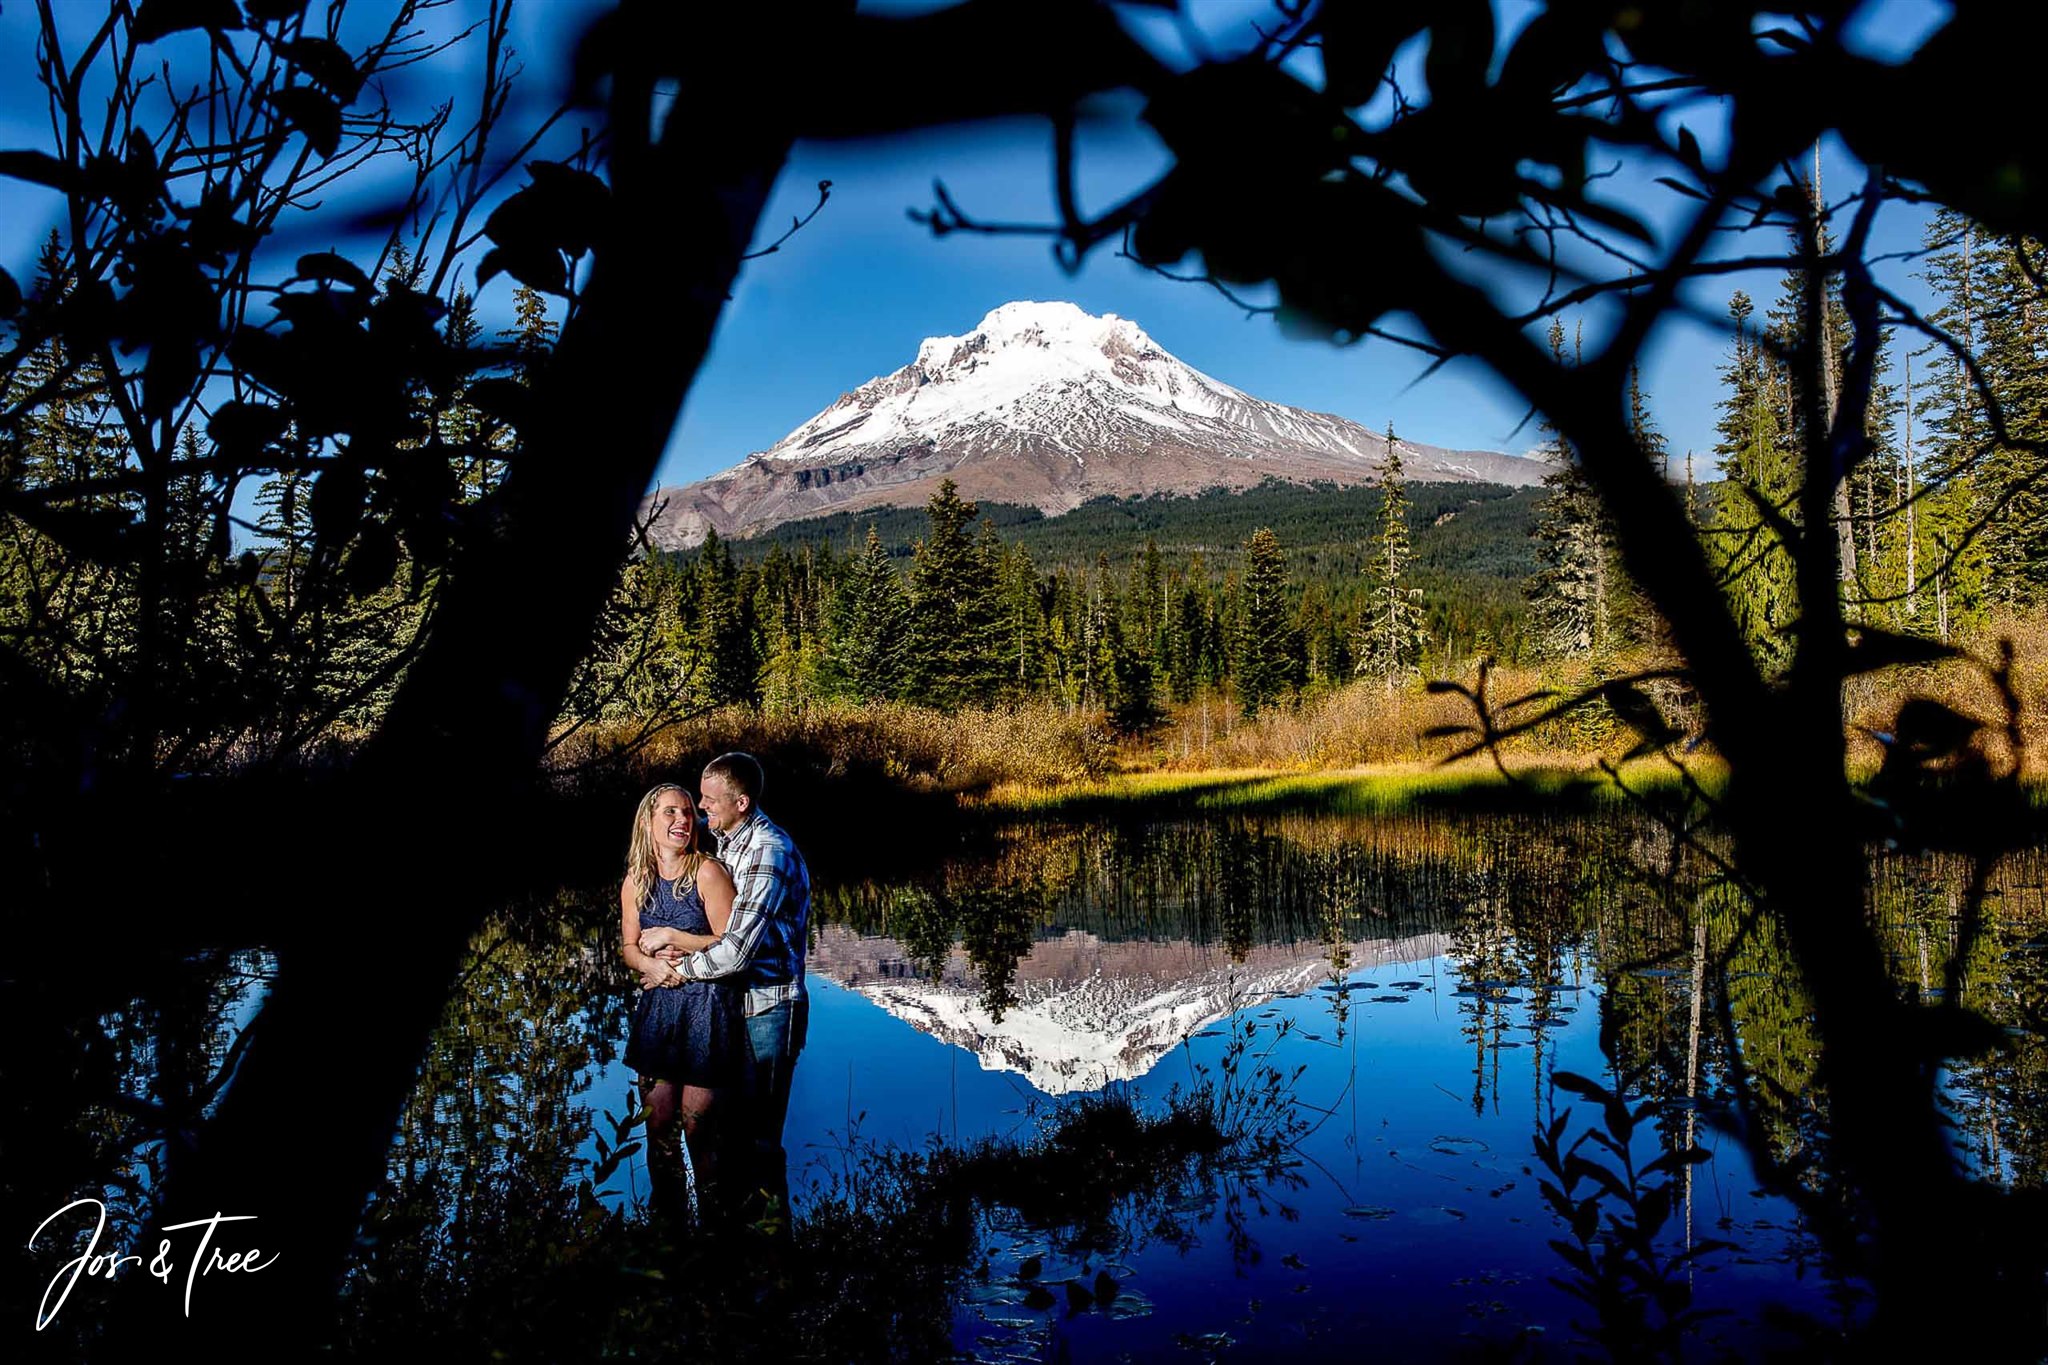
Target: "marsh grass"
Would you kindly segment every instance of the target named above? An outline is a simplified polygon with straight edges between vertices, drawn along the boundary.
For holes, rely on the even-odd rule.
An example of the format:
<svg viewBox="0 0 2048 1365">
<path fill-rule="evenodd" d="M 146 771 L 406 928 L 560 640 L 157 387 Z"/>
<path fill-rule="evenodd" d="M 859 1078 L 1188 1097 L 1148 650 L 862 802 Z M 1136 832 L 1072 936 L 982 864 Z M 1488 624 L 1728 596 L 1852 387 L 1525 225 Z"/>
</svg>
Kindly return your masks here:
<svg viewBox="0 0 2048 1365">
<path fill-rule="evenodd" d="M 1114 747 L 1099 715 L 1039 701 L 949 713 L 905 703 L 823 702 L 785 711 L 729 706 L 699 714 L 639 740 L 631 725 L 615 723 L 585 727 L 554 753 L 555 773 L 572 781 L 584 773 L 652 775 L 695 772 L 705 759 L 735 748 L 756 754 L 774 771 L 851 783 L 866 783 L 922 793 L 973 792 L 1006 780 L 1059 785 L 1112 770 Z"/>
<path fill-rule="evenodd" d="M 1849 737 L 1852 772 L 1866 776 L 1876 770 L 1884 754 L 1876 735 L 1889 730 L 1902 700 L 1911 695 L 1935 700 L 1983 725 L 1974 748 L 1992 773 L 2014 773 L 2035 788 L 2035 801 L 2040 802 L 2039 785 L 2048 775 L 2048 614 L 2002 617 L 1958 643 L 1976 663 L 1956 662 L 1857 675 L 1845 685 L 1844 704 L 1852 726 Z M 2018 713 L 2012 715 L 1987 666 L 1997 664 L 2006 644 L 2011 648 L 2010 682 Z"/>
<path fill-rule="evenodd" d="M 1472 737 L 1441 733 L 1476 720 L 1470 700 L 1410 680 L 1392 688 L 1368 680 L 1303 698 L 1248 721 L 1228 696 L 1207 695 L 1173 708 L 1162 726 L 1146 735 L 1116 739 L 1099 711 L 1040 700 L 948 713 L 905 703 L 816 702 L 780 711 L 726 706 L 640 736 L 624 723 L 578 729 L 552 756 L 558 784 L 594 792 L 693 773 L 710 757 L 734 747 L 754 752 L 779 776 L 775 808 L 824 792 L 873 813 L 966 804 L 1002 814 L 1101 813 L 1138 809 L 1185 812 L 1310 808 L 1372 816 L 1454 802 L 1482 811 L 1548 806 L 1593 809 L 1627 798 L 1600 769 L 1630 749 L 1636 737 L 1601 700 L 1522 730 L 1489 752 L 1446 765 L 1445 760 Z M 2048 616 L 2003 619 L 1962 644 L 1972 660 L 1859 675 L 1845 687 L 1851 777 L 1865 784 L 1877 774 L 1902 701 L 1928 697 L 1981 724 L 1969 754 L 1976 771 L 2024 778 L 2033 810 L 2048 808 L 2043 754 L 2048 751 Z M 1670 657 L 1646 654 L 1491 670 L 1486 692 L 1498 724 L 1522 721 L 1609 678 L 1672 665 Z M 1701 719 L 1682 686 L 1662 680 L 1643 689 L 1681 738 L 1676 749 L 1695 780 L 1711 793 L 1722 785 L 1726 770 L 1701 739 Z M 1668 762 L 1652 759 L 1623 766 L 1623 782 L 1654 800 L 1676 799 L 1685 781 Z M 2011 707 L 1989 671 L 2010 641 Z M 1453 680 L 1472 687 L 1476 667 Z"/>
<path fill-rule="evenodd" d="M 1626 792 L 1592 762 L 1558 762 L 1510 767 L 1508 776 L 1488 763 L 1467 762 L 1451 767 L 1410 765 L 1395 769 L 1310 772 L 1127 773 L 1055 788 L 1013 784 L 993 788 L 980 803 L 987 810 L 1018 816 L 1072 818 L 1103 817 L 1140 812 L 1150 815 L 1311 813 L 1336 816 L 1395 816 L 1440 807 L 1478 813 L 1610 809 L 1637 799 L 1682 804 L 1687 794 L 1684 777 L 1669 765 L 1651 760 L 1631 762 L 1619 769 Z M 1695 780 L 1709 793 L 1717 791 L 1725 774 L 1719 762 L 1707 759 L 1687 764 Z"/>
</svg>

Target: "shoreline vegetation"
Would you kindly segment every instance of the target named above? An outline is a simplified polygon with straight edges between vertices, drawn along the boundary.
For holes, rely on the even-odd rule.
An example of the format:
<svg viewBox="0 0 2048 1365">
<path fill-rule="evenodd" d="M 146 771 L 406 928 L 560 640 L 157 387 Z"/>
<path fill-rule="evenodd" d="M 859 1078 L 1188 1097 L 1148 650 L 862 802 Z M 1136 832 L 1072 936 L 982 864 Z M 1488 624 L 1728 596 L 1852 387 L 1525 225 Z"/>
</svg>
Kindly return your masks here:
<svg viewBox="0 0 2048 1365">
<path fill-rule="evenodd" d="M 1669 749 L 1641 748 L 1640 731 L 1604 697 L 1513 734 L 1489 750 L 1446 762 L 1477 735 L 1444 731 L 1478 720 L 1470 698 L 1416 676 L 1393 684 L 1364 679 L 1249 717 L 1221 690 L 1166 708 L 1158 726 L 1139 736 L 1117 736 L 1103 710 L 1037 699 L 950 711 L 904 702 L 817 701 L 790 707 L 724 705 L 642 734 L 630 721 L 585 725 L 556 748 L 552 768 L 558 777 L 623 770 L 637 779 L 694 770 L 709 754 L 738 747 L 760 754 L 784 774 L 783 792 L 808 785 L 949 803 L 975 815 L 1037 816 L 1147 807 L 1193 811 L 1309 806 L 1342 813 L 1387 813 L 1431 801 L 1570 805 L 1627 798 L 1602 768 L 1614 763 L 1631 792 L 1654 797 L 1679 797 L 1688 779 L 1718 795 L 1726 767 L 1702 740 L 1698 709 L 1680 684 L 1653 681 L 1638 688 L 1668 728 Z M 1932 697 L 1971 724 L 1941 776 L 1963 787 L 2015 775 L 2035 806 L 2046 800 L 2048 615 L 2001 619 L 1964 645 L 1973 660 L 1994 661 L 2008 641 L 2017 714 L 2010 715 L 1983 663 L 1954 662 L 1857 677 L 1845 690 L 1851 777 L 1864 789 L 1878 779 L 1906 700 Z M 1675 661 L 1645 653 L 1606 661 L 1489 669 L 1485 693 L 1503 730 L 1614 679 L 1670 667 Z M 1473 688 L 1478 664 L 1470 662 L 1448 681 Z"/>
</svg>

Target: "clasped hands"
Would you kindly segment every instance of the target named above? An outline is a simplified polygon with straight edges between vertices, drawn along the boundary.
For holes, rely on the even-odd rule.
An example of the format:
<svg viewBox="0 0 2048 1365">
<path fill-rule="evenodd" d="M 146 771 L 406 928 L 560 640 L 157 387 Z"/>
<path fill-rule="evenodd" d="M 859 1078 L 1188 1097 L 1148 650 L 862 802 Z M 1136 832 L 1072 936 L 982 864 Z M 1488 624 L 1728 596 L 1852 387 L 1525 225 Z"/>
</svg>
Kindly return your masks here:
<svg viewBox="0 0 2048 1365">
<path fill-rule="evenodd" d="M 656 959 L 663 970 L 642 970 L 640 983 L 646 988 L 680 985 L 685 979 L 675 964 L 686 952 L 678 943 L 679 932 L 662 926 L 643 930 L 636 945 L 644 955 Z"/>
</svg>

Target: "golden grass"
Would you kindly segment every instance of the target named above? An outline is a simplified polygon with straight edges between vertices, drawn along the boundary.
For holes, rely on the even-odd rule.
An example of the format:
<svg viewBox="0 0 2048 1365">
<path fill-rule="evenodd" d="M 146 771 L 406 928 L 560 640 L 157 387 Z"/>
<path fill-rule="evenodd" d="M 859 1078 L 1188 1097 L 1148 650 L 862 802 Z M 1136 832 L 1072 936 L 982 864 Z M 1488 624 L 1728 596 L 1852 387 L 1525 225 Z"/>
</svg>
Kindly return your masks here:
<svg viewBox="0 0 2048 1365">
<path fill-rule="evenodd" d="M 1179 708 L 1166 728 L 1145 740 L 1127 742 L 1117 755 L 1122 768 L 1201 772 L 1255 769 L 1301 771 L 1436 764 L 1470 739 L 1426 737 L 1433 728 L 1474 723 L 1473 705 L 1457 694 L 1427 692 L 1419 678 L 1390 689 L 1377 682 L 1355 683 L 1247 721 L 1222 697 Z M 2016 729 L 2022 778 L 2048 781 L 2048 613 L 1997 619 L 1957 642 L 1969 658 L 1855 676 L 1844 687 L 1851 774 L 1864 779 L 1876 771 L 1884 751 L 1875 734 L 1890 731 L 1902 703 L 1913 695 L 1935 699 L 1985 725 L 1977 748 L 1990 772 L 2012 772 Z M 1606 678 L 1676 666 L 1677 659 L 1645 652 L 1609 661 L 1599 674 L 1589 661 L 1557 662 L 1541 668 L 1496 668 L 1489 677 L 1487 695 L 1498 725 L 1528 717 Z M 1528 729 L 1499 747 L 1509 767 L 1586 768 L 1629 748 L 1632 738 L 1601 703 Z M 1645 685 L 1670 719 L 1690 734 L 1697 734 L 1701 719 L 1677 685 L 1660 681 Z M 2008 641 L 2012 650 L 2011 682 L 2019 704 L 2016 726 L 2008 726 L 2007 708 L 1990 674 Z M 1453 680 L 1475 686 L 1476 668 Z"/>
<path fill-rule="evenodd" d="M 1425 737 L 1432 728 L 1473 724 L 1473 706 L 1460 695 L 1428 692 L 1418 679 L 1390 689 L 1377 682 L 1358 682 L 1246 720 L 1228 698 L 1208 697 L 1173 709 L 1166 724 L 1146 737 L 1115 741 L 1101 714 L 1043 701 L 949 714 L 909 704 L 816 703 L 784 713 L 727 707 L 671 728 L 643 747 L 630 764 L 641 772 L 672 772 L 728 748 L 776 756 L 784 769 L 817 777 L 864 776 L 907 790 L 963 795 L 994 807 L 1022 812 L 1131 801 L 1206 809 L 1319 801 L 1362 813 L 1388 811 L 1455 793 L 1474 800 L 1515 799 L 1536 792 L 1576 797 L 1607 785 L 1597 766 L 1629 748 L 1633 738 L 1600 703 L 1530 729 L 1503 743 L 1498 754 L 1521 784 L 1508 784 L 1487 754 L 1440 766 L 1468 738 Z M 2048 778 L 2048 705 L 2048 615 L 2001 620 L 1963 643 L 1974 659 L 1856 677 L 1845 688 L 1852 776 L 1868 778 L 1884 753 L 1873 732 L 1887 731 L 1906 697 L 1927 695 L 1985 723 L 1981 758 L 1994 774 L 2011 770 L 2013 746 L 2002 701 L 1987 668 L 2010 640 L 2024 776 L 2033 786 Z M 1492 671 L 1487 692 L 1498 724 L 1530 716 L 1557 700 L 1597 684 L 1601 677 L 1584 661 Z M 559 770 L 572 768 L 621 744 L 628 728 L 608 725 L 582 731 L 554 757 Z M 1668 717 L 1694 733 L 1699 721 L 1675 685 L 1649 685 Z M 1679 780 L 1661 760 L 1631 764 L 1628 782 L 1658 788 Z M 1720 763 L 1704 749 L 1689 756 L 1686 765 L 1709 787 L 1721 782 Z M 1647 654 L 1609 661 L 1605 677 L 1671 662 Z M 1457 680 L 1471 687 L 1476 671 Z"/>
<path fill-rule="evenodd" d="M 1861 777 L 1875 772 L 1884 751 L 1872 732 L 1888 732 L 1903 700 L 1914 695 L 1932 698 L 1984 724 L 1978 749 L 1991 772 L 2002 774 L 2013 771 L 2015 758 L 2012 729 L 2017 728 L 2019 777 L 2033 785 L 2048 777 L 2048 626 L 2048 615 L 2004 616 L 1956 641 L 1971 659 L 1852 677 L 1845 688 L 1844 705 L 1850 724 L 1850 770 Z M 2018 717 L 2010 717 L 1991 674 L 2008 642 L 2012 650 L 2011 681 L 2018 703 Z"/>
<path fill-rule="evenodd" d="M 1507 775 L 1490 763 L 1467 761 L 1452 765 L 1405 765 L 1316 772 L 1256 769 L 1122 773 L 1056 786 L 1014 782 L 998 784 L 977 800 L 981 806 L 1009 814 L 1078 815 L 1130 807 L 1191 812 L 1246 812 L 1309 809 L 1328 815 L 1395 815 L 1434 803 L 1455 803 L 1470 807 L 1594 804 L 1627 799 L 1595 762 L 1509 763 Z M 1630 793 L 1653 796 L 1678 793 L 1685 779 L 1662 760 L 1644 758 L 1621 766 L 1621 776 Z M 1726 769 L 1711 757 L 1687 764 L 1694 780 L 1711 793 L 1721 787 Z"/>
<path fill-rule="evenodd" d="M 909 790 L 975 792 L 1004 781 L 1058 786 L 1110 771 L 1114 749 L 1100 716 L 1043 703 L 947 713 L 908 704 L 831 702 L 782 713 L 728 706 L 671 726 L 640 746 L 629 761 L 634 769 L 651 774 L 688 771 L 711 755 L 733 749 L 782 758 L 785 768 L 829 778 L 863 774 Z M 556 767 L 569 768 L 617 748 L 633 734 L 629 726 L 609 725 L 587 728 L 556 753 Z"/>
<path fill-rule="evenodd" d="M 1359 681 L 1245 721 L 1227 698 L 1207 698 L 1177 709 L 1166 728 L 1142 741 L 1127 742 L 1120 753 L 1122 767 L 1197 771 L 1251 768 L 1311 770 L 1438 763 L 1471 740 L 1429 736 L 1432 729 L 1473 725 L 1478 717 L 1470 700 L 1453 693 L 1429 692 L 1419 677 L 1390 688 L 1379 681 Z M 1488 677 L 1487 698 L 1498 726 L 1529 718 L 1600 680 L 1590 665 L 1579 661 L 1542 668 L 1495 668 Z M 1512 759 L 1588 765 L 1615 746 L 1619 728 L 1603 706 L 1593 706 L 1536 727 L 1505 742 L 1500 752 Z M 1646 656 L 1613 663 L 1608 676 L 1657 666 L 1661 661 Z M 1476 667 L 1453 680 L 1471 688 L 1477 684 Z"/>
</svg>

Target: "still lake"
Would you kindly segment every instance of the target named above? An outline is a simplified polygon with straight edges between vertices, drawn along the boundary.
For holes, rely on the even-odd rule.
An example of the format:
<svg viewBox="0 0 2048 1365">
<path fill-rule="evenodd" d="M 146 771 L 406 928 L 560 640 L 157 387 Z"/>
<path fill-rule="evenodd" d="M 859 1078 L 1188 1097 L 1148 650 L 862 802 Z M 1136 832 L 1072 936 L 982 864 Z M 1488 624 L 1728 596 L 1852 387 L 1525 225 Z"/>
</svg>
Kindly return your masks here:
<svg viewBox="0 0 2048 1365">
<path fill-rule="evenodd" d="M 1399 1360 L 1465 1355 L 1566 1359 L 1637 1311 L 1651 1331 L 1681 1310 L 1702 1315 L 1671 1335 L 1686 1357 L 1815 1350 L 1868 1312 L 1867 1294 L 1821 1255 L 1800 1203 L 1825 1195 L 1828 1140 L 1808 1008 L 1777 932 L 1706 859 L 1638 816 L 1502 815 L 1393 818 L 1221 814 L 1197 819 L 1016 823 L 882 881 L 853 865 L 815 869 L 811 1037 L 798 1068 L 786 1134 L 796 1211 L 887 1152 L 1045 1133 L 1088 1096 L 1122 1093 L 1152 1111 L 1207 1081 L 1235 1120 L 1286 1139 L 1277 1160 L 1202 1163 L 1078 1227 L 985 1206 L 951 1301 L 953 1348 L 978 1359 L 1258 1359 L 1329 1345 Z M 615 881 L 512 907 L 481 935 L 392 1153 L 392 1200 L 457 1229 L 496 1174 L 530 1187 L 572 1188 L 591 1173 L 631 1096 L 621 1055 L 632 994 L 616 959 Z M 2042 1180 L 2048 936 L 2039 853 L 2007 858 L 1980 882 L 1986 922 L 1948 978 L 1972 871 L 1961 859 L 1873 855 L 1872 901 L 1904 995 L 1934 1007 L 1951 988 L 2005 1029 L 2010 1047 L 1946 1076 L 1957 1156 L 1985 1179 L 2031 1185 Z M 1543 1187 L 1563 1183 L 1538 1152 L 1551 1130 L 1603 1170 L 1578 1169 L 1576 1199 L 1616 1182 L 1600 1211 L 1644 1235 L 1630 1258 L 1579 1241 Z M 630 1208 L 649 1188 L 640 1153 L 600 1181 L 607 1205 Z M 1617 1121 L 1573 1076 L 1622 1094 L 1641 1122 Z M 1635 1287 L 1604 1301 L 1595 1283 Z"/>
</svg>

